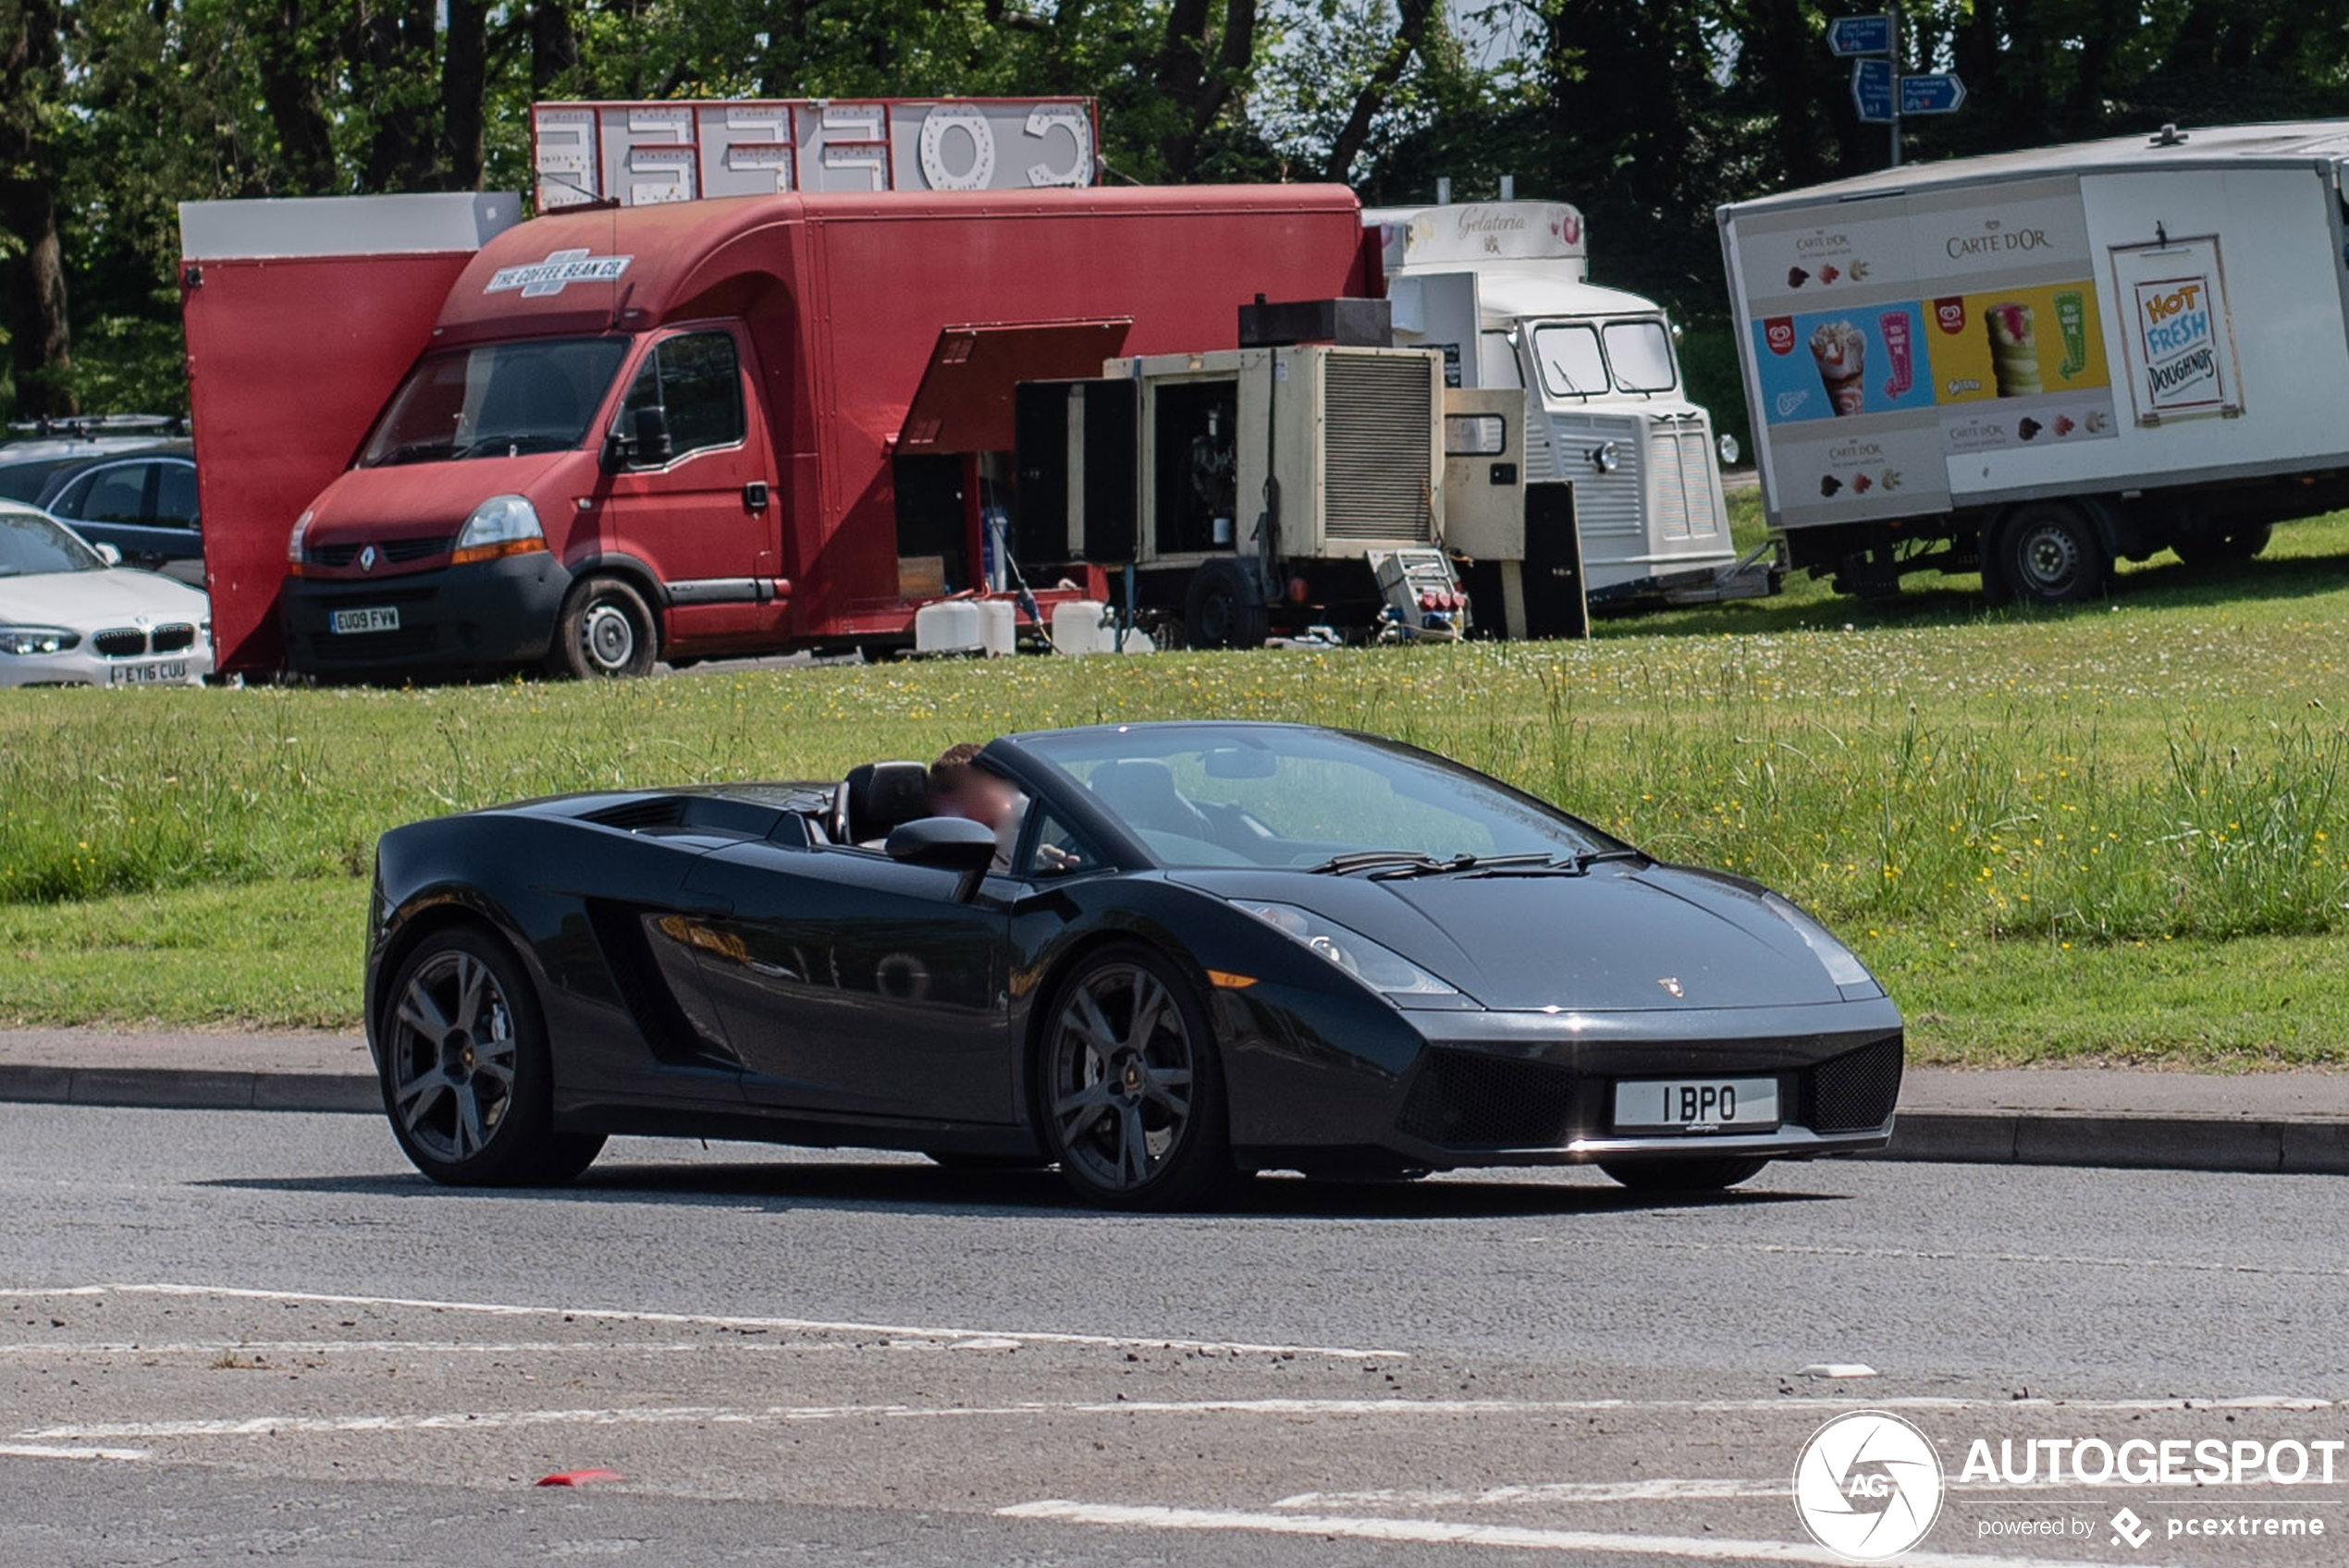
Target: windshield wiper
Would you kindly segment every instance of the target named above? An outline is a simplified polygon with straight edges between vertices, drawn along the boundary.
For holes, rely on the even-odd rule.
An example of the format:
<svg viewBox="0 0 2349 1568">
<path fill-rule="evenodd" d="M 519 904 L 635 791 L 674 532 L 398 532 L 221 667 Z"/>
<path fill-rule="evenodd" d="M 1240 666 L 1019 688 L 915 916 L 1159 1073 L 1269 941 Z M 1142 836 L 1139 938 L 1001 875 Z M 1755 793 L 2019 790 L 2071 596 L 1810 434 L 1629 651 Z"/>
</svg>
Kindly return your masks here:
<svg viewBox="0 0 2349 1568">
<path fill-rule="evenodd" d="M 436 459 L 443 455 L 452 458 L 458 454 L 453 444 L 444 440 L 408 443 L 394 447 L 370 466 L 400 466 L 413 462 Z"/>
<path fill-rule="evenodd" d="M 1439 861 L 1421 852 L 1395 850 L 1377 850 L 1342 853 L 1305 869 L 1310 874 L 1343 875 L 1355 871 L 1382 866 L 1445 869 L 1450 863 Z"/>
<path fill-rule="evenodd" d="M 1544 856 L 1504 857 L 1510 864 L 1506 865 L 1499 860 L 1484 863 L 1490 869 L 1478 869 L 1475 876 L 1585 876 L 1593 865 L 1613 862 L 1653 864 L 1653 857 L 1637 849 L 1620 849 L 1585 851 L 1554 860 Z"/>
<path fill-rule="evenodd" d="M 1491 856 L 1462 854 L 1442 862 L 1424 858 L 1418 863 L 1371 872 L 1371 880 L 1398 879 L 1440 874 L 1472 872 L 1482 875 L 1503 868 L 1547 866 L 1552 859 L 1546 853 L 1534 852 Z"/>
</svg>

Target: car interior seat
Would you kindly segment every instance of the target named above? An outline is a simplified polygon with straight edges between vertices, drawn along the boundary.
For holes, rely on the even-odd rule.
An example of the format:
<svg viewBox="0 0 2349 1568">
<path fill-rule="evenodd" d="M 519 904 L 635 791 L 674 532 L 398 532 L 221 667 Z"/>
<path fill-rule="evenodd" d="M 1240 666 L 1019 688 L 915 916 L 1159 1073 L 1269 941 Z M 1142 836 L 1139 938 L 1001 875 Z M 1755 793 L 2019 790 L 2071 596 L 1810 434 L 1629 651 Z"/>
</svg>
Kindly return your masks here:
<svg viewBox="0 0 2349 1568">
<path fill-rule="evenodd" d="M 926 766 L 910 760 L 864 764 L 849 771 L 836 790 L 833 839 L 840 843 L 874 846 L 886 839 L 892 828 L 931 815 Z"/>
<path fill-rule="evenodd" d="M 1088 780 L 1089 789 L 1118 816 L 1134 828 L 1214 842 L 1216 837 L 1213 823 L 1176 789 L 1171 768 L 1163 761 L 1145 758 L 1106 762 L 1094 770 Z"/>
</svg>

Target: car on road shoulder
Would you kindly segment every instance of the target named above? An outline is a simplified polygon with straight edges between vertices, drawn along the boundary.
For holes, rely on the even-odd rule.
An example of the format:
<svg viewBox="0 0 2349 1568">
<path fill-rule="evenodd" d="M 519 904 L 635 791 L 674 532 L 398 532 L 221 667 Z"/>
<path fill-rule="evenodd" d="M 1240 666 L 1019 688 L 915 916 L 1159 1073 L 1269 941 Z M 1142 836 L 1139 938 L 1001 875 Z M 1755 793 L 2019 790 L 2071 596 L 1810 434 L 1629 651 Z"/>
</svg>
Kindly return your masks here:
<svg viewBox="0 0 2349 1568">
<path fill-rule="evenodd" d="M 101 550 L 37 508 L 0 499 L 0 686 L 201 684 L 215 668 L 209 602 L 204 592 L 159 574 L 119 566 L 111 550 Z"/>
<path fill-rule="evenodd" d="M 588 793 L 450 815 L 395 829 L 378 842 L 365 989 L 366 1021 L 392 1130 L 420 1170 L 447 1183 L 547 1182 L 577 1174 L 611 1133 L 661 1133 L 915 1149 L 952 1165 L 1055 1166 L 1084 1199 L 1107 1206 L 1166 1209 L 1211 1203 L 1235 1175 L 1276 1168 L 1331 1177 L 1396 1177 L 1457 1167 L 1593 1163 L 1631 1188 L 1684 1193 L 1734 1186 L 1772 1160 L 1858 1153 L 1888 1142 L 1904 1060 L 1902 1018 L 1872 974 L 1820 924 L 1776 893 L 1728 873 L 1665 864 L 1532 796 L 1424 751 L 1369 735 L 1287 724 L 1138 723 L 1002 736 L 977 755 L 981 811 L 909 762 L 867 763 L 838 780 Z"/>
</svg>

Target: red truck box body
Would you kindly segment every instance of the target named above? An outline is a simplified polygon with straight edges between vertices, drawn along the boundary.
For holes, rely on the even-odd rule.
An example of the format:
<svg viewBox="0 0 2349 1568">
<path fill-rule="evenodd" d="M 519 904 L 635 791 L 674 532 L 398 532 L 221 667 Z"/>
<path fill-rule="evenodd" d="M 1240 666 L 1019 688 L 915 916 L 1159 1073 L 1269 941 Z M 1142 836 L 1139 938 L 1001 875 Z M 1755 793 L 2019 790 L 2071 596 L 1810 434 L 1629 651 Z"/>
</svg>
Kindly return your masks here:
<svg viewBox="0 0 2349 1568">
<path fill-rule="evenodd" d="M 187 300 L 208 548 L 220 549 L 215 607 L 226 663 L 256 668 L 275 653 L 264 631 L 294 517 L 310 510 L 302 564 L 287 602 L 298 668 L 351 652 L 353 668 L 540 656 L 588 575 L 621 573 L 654 603 L 664 655 L 905 637 L 916 604 L 901 589 L 893 455 L 906 414 L 947 327 L 1081 322 L 1123 324 L 1125 354 L 1230 348 L 1241 302 L 1371 292 L 1356 201 L 1341 187 L 1251 187 L 766 196 L 553 214 L 498 232 L 470 257 L 355 257 L 265 267 L 208 263 Z M 350 466 L 371 421 L 410 363 L 488 344 L 611 338 L 624 361 L 593 404 L 541 388 L 584 433 L 557 451 L 506 445 L 493 456 Z M 684 327 L 736 345 L 748 430 L 738 447 L 616 470 L 608 440 L 660 341 Z M 495 497 L 535 510 L 546 545 L 510 540 L 487 557 L 458 543 L 476 508 Z M 334 629 L 334 608 L 396 590 L 406 594 L 400 638 Z M 437 321 L 422 322 L 425 296 L 437 295 Z M 383 659 L 354 656 L 371 637 Z"/>
</svg>

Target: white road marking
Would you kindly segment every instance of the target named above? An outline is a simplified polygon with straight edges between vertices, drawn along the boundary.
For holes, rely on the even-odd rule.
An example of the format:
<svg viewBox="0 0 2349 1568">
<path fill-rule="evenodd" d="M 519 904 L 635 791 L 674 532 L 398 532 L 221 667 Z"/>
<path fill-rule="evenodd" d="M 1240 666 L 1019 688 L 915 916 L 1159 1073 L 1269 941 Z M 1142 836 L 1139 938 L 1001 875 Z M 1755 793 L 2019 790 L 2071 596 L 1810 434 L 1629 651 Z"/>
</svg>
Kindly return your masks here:
<svg viewBox="0 0 2349 1568">
<path fill-rule="evenodd" d="M 1045 1500 L 996 1510 L 1003 1517 L 1140 1529 L 1262 1533 L 1420 1544 L 1468 1545 L 1507 1550 L 1593 1552 L 1714 1561 L 1753 1561 L 1849 1568 L 1850 1560 L 1818 1546 L 1795 1542 L 1691 1537 L 1498 1525 L 1457 1522 L 1109 1504 Z M 2079 1568 L 2078 1562 L 1911 1550 L 1899 1559 L 1902 1568 Z"/>
<path fill-rule="evenodd" d="M 1222 1416 L 1303 1418 L 1545 1415 L 1593 1413 L 1783 1413 L 1815 1420 L 1820 1405 L 1799 1401 L 1555 1401 L 1266 1398 L 1192 1401 L 1027 1402 L 999 1405 L 923 1406 L 894 1403 L 752 1407 L 663 1406 L 361 1415 L 336 1416 L 264 1415 L 236 1419 L 202 1418 L 53 1426 L 15 1434 L 22 1441 L 164 1439 L 376 1431 L 484 1430 L 525 1427 L 705 1424 L 735 1426 L 848 1420 L 998 1419 L 1102 1416 Z M 2054 1409 L 2053 1402 L 1915 1399 L 1873 1402 L 1876 1408 L 2011 1411 L 2029 1403 Z M 2066 1402 L 2062 1409 L 2085 1412 L 2237 1408 L 2232 1402 Z"/>
<path fill-rule="evenodd" d="M 71 1448 L 42 1445 L 0 1443 L 0 1458 L 19 1458 L 133 1462 L 146 1459 L 148 1455 L 143 1450 L 75 1447 Z"/>
<path fill-rule="evenodd" d="M 1655 1477 L 1613 1482 L 1543 1483 L 1494 1487 L 1473 1491 L 1396 1488 L 1331 1492 L 1310 1491 L 1284 1498 L 1271 1504 L 1274 1510 L 1286 1511 L 1374 1507 L 1405 1508 L 1482 1507 L 1559 1502 L 1598 1502 L 1788 1496 L 1790 1488 L 1788 1479 L 1678 1478 Z"/>
<path fill-rule="evenodd" d="M 547 1317 L 579 1319 L 859 1335 L 952 1341 L 1004 1341 L 1019 1344 L 1057 1344 L 1121 1349 L 1158 1348 L 1230 1354 L 1308 1355 L 1338 1359 L 1408 1360 L 1408 1353 L 1394 1350 L 1197 1340 L 1151 1335 L 1106 1335 L 1061 1332 L 892 1325 L 781 1317 L 511 1305 L 413 1298 L 381 1297 L 174 1283 L 119 1283 L 31 1294 L 106 1293 L 215 1297 L 346 1306 L 396 1308 L 506 1317 Z"/>
</svg>

